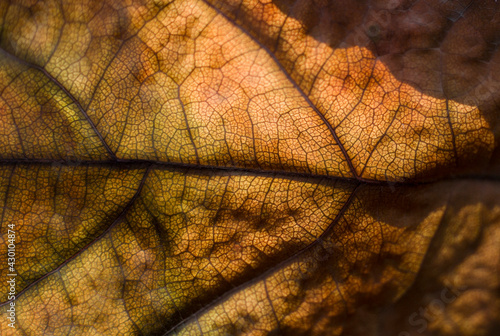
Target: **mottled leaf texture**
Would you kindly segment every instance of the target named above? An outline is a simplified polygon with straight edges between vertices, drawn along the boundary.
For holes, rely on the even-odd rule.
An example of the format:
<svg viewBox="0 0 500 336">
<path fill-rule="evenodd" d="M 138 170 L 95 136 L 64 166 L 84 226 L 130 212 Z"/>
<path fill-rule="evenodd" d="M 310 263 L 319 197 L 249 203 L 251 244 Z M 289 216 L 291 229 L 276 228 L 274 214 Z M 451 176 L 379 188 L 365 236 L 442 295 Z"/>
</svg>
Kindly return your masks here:
<svg viewBox="0 0 500 336">
<path fill-rule="evenodd" d="M 426 335 L 492 336 L 500 334 L 500 5 L 494 0 L 223 0 L 0 0 L 0 335 L 332 335 L 403 336 Z M 8 231 L 15 230 L 16 299 L 9 301 Z M 16 323 L 9 321 L 11 302 L 15 303 Z"/>
</svg>

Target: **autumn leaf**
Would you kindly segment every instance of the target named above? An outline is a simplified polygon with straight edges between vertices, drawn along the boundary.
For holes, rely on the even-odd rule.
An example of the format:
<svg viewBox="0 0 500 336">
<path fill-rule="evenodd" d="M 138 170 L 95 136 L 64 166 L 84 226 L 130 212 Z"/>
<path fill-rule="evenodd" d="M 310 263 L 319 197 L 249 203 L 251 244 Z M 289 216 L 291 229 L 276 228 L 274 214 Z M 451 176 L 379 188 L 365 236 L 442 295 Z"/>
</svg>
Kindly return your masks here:
<svg viewBox="0 0 500 336">
<path fill-rule="evenodd" d="M 0 335 L 497 335 L 500 330 L 500 123 L 500 5 L 495 1 L 368 1 L 278 0 L 274 1 L 150 0 L 105 1 L 5 0 L 0 2 L 0 329 Z"/>
</svg>

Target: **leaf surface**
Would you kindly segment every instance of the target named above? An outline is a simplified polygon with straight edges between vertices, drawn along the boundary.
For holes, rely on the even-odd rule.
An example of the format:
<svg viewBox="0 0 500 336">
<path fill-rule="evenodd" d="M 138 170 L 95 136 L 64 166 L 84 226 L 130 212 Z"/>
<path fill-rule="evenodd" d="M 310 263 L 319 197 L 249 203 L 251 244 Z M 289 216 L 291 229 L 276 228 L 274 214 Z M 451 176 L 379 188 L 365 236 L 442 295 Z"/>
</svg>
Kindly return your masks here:
<svg viewBox="0 0 500 336">
<path fill-rule="evenodd" d="M 296 1 L 96 1 L 5 1 L 0 4 L 0 268 L 3 280 L 7 277 L 8 224 L 16 224 L 16 328 L 8 327 L 9 283 L 1 281 L 1 335 L 494 335 L 500 329 L 500 210 L 498 126 L 500 11 L 495 1 L 458 2 L 394 1 Z"/>
</svg>

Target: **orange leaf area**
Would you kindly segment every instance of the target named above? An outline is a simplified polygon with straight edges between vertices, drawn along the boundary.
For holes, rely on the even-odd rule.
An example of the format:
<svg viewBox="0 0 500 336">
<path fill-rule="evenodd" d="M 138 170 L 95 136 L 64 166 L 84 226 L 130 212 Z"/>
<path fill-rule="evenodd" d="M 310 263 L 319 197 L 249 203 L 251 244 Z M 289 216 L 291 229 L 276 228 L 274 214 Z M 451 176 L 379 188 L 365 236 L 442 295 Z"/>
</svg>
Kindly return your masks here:
<svg viewBox="0 0 500 336">
<path fill-rule="evenodd" d="M 393 0 L 389 1 L 287 0 L 266 1 L 156 0 L 104 1 L 9 0 L 0 3 L 0 335 L 433 335 L 494 336 L 500 329 L 500 198 L 499 179 L 500 5 L 488 0 L 470 2 Z M 15 277 L 9 253 L 15 244 Z"/>
</svg>

